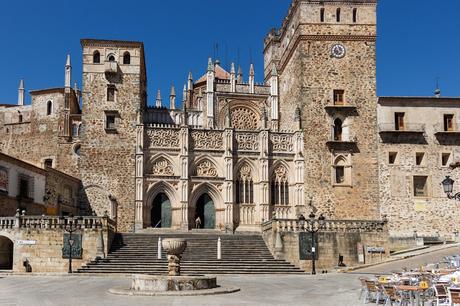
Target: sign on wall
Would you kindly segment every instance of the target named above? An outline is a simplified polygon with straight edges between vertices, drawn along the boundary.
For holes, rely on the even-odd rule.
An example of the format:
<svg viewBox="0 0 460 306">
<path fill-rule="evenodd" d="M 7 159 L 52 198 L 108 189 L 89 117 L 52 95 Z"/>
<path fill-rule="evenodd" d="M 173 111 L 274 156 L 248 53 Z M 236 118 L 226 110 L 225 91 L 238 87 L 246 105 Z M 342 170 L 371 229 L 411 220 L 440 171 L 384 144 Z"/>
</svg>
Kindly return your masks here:
<svg viewBox="0 0 460 306">
<path fill-rule="evenodd" d="M 8 173 L 6 168 L 0 167 L 0 191 L 4 191 L 7 192 L 8 190 Z"/>
<path fill-rule="evenodd" d="M 17 240 L 17 244 L 20 245 L 36 245 L 36 241 L 34 240 Z"/>
<path fill-rule="evenodd" d="M 310 233 L 303 232 L 299 233 L 299 254 L 300 260 L 312 260 L 312 246 L 313 248 L 311 233 Z M 318 242 L 317 234 L 315 234 L 314 237 L 316 243 L 315 244 L 315 260 L 318 260 L 318 247 L 317 240 Z"/>
<path fill-rule="evenodd" d="M 74 241 L 72 248 L 72 258 L 75 259 L 82 259 L 82 235 L 80 234 L 72 234 L 72 238 Z M 62 257 L 68 259 L 70 256 L 70 247 L 69 240 L 70 234 L 66 233 L 65 232 L 63 240 Z"/>
</svg>

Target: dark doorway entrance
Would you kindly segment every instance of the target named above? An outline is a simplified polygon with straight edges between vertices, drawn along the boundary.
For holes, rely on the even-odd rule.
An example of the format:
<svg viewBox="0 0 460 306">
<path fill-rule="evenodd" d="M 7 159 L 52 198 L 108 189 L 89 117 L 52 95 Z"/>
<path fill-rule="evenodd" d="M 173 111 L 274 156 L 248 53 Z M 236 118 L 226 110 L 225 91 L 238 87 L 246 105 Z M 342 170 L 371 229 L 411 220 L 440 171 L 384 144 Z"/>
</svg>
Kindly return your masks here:
<svg viewBox="0 0 460 306">
<path fill-rule="evenodd" d="M 195 219 L 200 216 L 201 224 L 201 228 L 206 229 L 214 229 L 215 227 L 215 209 L 213 201 L 209 195 L 207 194 L 203 194 L 198 200 L 196 206 L 196 214 Z"/>
<path fill-rule="evenodd" d="M 12 241 L 8 238 L 3 236 L 0 236 L 0 270 L 12 270 L 13 268 L 13 249 L 14 245 Z"/>
<path fill-rule="evenodd" d="M 172 213 L 171 212 L 171 203 L 169 199 L 166 194 L 160 193 L 154 199 L 151 211 L 151 226 L 155 228 L 170 228 L 171 226 Z"/>
</svg>

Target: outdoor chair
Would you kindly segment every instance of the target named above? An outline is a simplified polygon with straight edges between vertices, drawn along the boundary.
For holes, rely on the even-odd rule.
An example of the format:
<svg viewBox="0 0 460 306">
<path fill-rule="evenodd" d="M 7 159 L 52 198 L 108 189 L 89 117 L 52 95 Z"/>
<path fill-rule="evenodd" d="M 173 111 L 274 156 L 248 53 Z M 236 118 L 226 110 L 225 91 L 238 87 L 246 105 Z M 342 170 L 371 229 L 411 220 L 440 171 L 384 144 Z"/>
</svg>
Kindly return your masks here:
<svg viewBox="0 0 460 306">
<path fill-rule="evenodd" d="M 359 278 L 361 285 L 361 287 L 359 296 L 359 300 L 363 299 L 364 302 L 368 293 L 366 282 L 368 279 L 361 277 Z"/>
<path fill-rule="evenodd" d="M 397 292 L 397 291 L 394 286 L 386 285 L 382 285 L 381 287 L 383 292 L 384 304 L 384 306 L 393 306 L 393 303 L 397 302 L 399 304 L 397 305 L 402 305 L 404 299 Z"/>
<path fill-rule="evenodd" d="M 460 288 L 448 288 L 448 293 L 450 302 L 452 306 L 456 305 L 460 305 Z"/>
<path fill-rule="evenodd" d="M 379 304 L 382 293 L 377 282 L 372 281 L 368 280 L 365 280 L 367 291 L 365 298 L 364 303 L 368 303 L 371 301 L 375 301 L 376 304 Z"/>
<path fill-rule="evenodd" d="M 433 287 L 435 295 L 434 297 L 435 305 L 438 306 L 450 306 L 450 302 L 447 290 L 445 285 L 437 283 Z"/>
</svg>

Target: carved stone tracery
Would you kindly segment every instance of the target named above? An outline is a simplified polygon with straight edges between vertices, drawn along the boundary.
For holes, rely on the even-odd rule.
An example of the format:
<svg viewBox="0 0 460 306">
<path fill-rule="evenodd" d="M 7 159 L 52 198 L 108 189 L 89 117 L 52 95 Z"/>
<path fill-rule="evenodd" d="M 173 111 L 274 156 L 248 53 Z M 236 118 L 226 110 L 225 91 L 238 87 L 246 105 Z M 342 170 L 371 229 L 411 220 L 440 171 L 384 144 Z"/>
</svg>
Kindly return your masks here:
<svg viewBox="0 0 460 306">
<path fill-rule="evenodd" d="M 231 119 L 232 127 L 236 129 L 245 130 L 257 130 L 259 126 L 259 123 L 260 119 L 258 115 L 256 113 L 249 109 L 245 107 L 239 107 L 231 110 Z"/>
<path fill-rule="evenodd" d="M 258 151 L 259 149 L 259 142 L 258 135 L 253 133 L 237 133 L 236 136 L 237 146 L 238 150 L 251 151 Z"/>
<path fill-rule="evenodd" d="M 283 165 L 279 165 L 274 171 L 275 176 L 275 180 L 279 182 L 283 182 L 287 181 L 287 170 Z"/>
<path fill-rule="evenodd" d="M 222 132 L 216 131 L 193 131 L 191 132 L 191 136 L 193 143 L 193 147 L 196 149 L 223 149 L 223 136 Z"/>
<path fill-rule="evenodd" d="M 165 159 L 162 159 L 156 162 L 155 162 L 152 168 L 152 171 L 153 175 L 164 176 L 173 176 L 174 174 L 173 168 L 169 161 Z"/>
<path fill-rule="evenodd" d="M 273 147 L 273 151 L 278 152 L 293 152 L 293 142 L 292 135 L 288 134 L 272 134 L 271 136 L 271 140 Z"/>
<path fill-rule="evenodd" d="M 209 161 L 206 160 L 197 165 L 196 170 L 196 172 L 197 176 L 204 177 L 216 177 L 218 176 L 217 171 L 213 164 Z"/>
<path fill-rule="evenodd" d="M 179 132 L 178 130 L 170 129 L 150 129 L 146 131 L 149 137 L 150 147 L 171 148 L 178 148 L 179 146 Z"/>
</svg>

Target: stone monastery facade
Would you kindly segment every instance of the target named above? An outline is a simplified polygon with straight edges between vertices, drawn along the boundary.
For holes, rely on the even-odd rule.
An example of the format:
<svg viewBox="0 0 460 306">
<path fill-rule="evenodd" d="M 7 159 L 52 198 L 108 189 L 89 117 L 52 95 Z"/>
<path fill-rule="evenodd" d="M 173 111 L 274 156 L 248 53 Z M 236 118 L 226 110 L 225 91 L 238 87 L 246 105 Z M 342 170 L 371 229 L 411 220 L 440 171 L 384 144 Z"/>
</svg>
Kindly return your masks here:
<svg viewBox="0 0 460 306">
<path fill-rule="evenodd" d="M 140 42 L 82 39 L 83 61 L 82 90 L 71 86 L 71 65 L 69 56 L 66 64 L 64 88 L 31 91 L 32 105 L 24 105 L 24 85 L 19 88 L 19 105 L 0 107 L 0 151 L 36 164 L 51 163 L 53 167 L 81 180 L 79 195 L 80 213 L 102 215 L 106 212 L 117 221 L 119 231 L 136 231 L 152 227 L 192 229 L 199 217 L 201 228 L 259 232 L 263 223 L 274 218 L 295 220 L 301 214 L 307 215 L 313 210 L 323 213 L 328 219 L 349 220 L 380 220 L 388 218 L 390 231 L 396 236 L 412 235 L 417 218 L 414 212 L 412 221 L 403 219 L 387 185 L 398 180 L 378 177 L 381 170 L 387 171 L 386 161 L 389 148 L 379 132 L 378 114 L 386 104 L 378 105 L 376 90 L 376 0 L 315 1 L 311 0 L 293 0 L 280 29 L 273 29 L 264 41 L 264 84 L 255 84 L 255 68 L 250 66 L 248 78 L 244 78 L 241 68 L 232 64 L 227 70 L 216 60 L 210 59 L 203 75 L 197 79 L 190 75 L 180 95 L 173 86 L 169 98 L 169 107 L 165 107 L 159 92 L 154 106 L 148 106 L 144 45 Z M 406 209 L 412 205 L 413 195 L 403 194 Z M 443 230 L 440 222 L 438 228 L 429 228 L 428 236 Z"/>
</svg>

